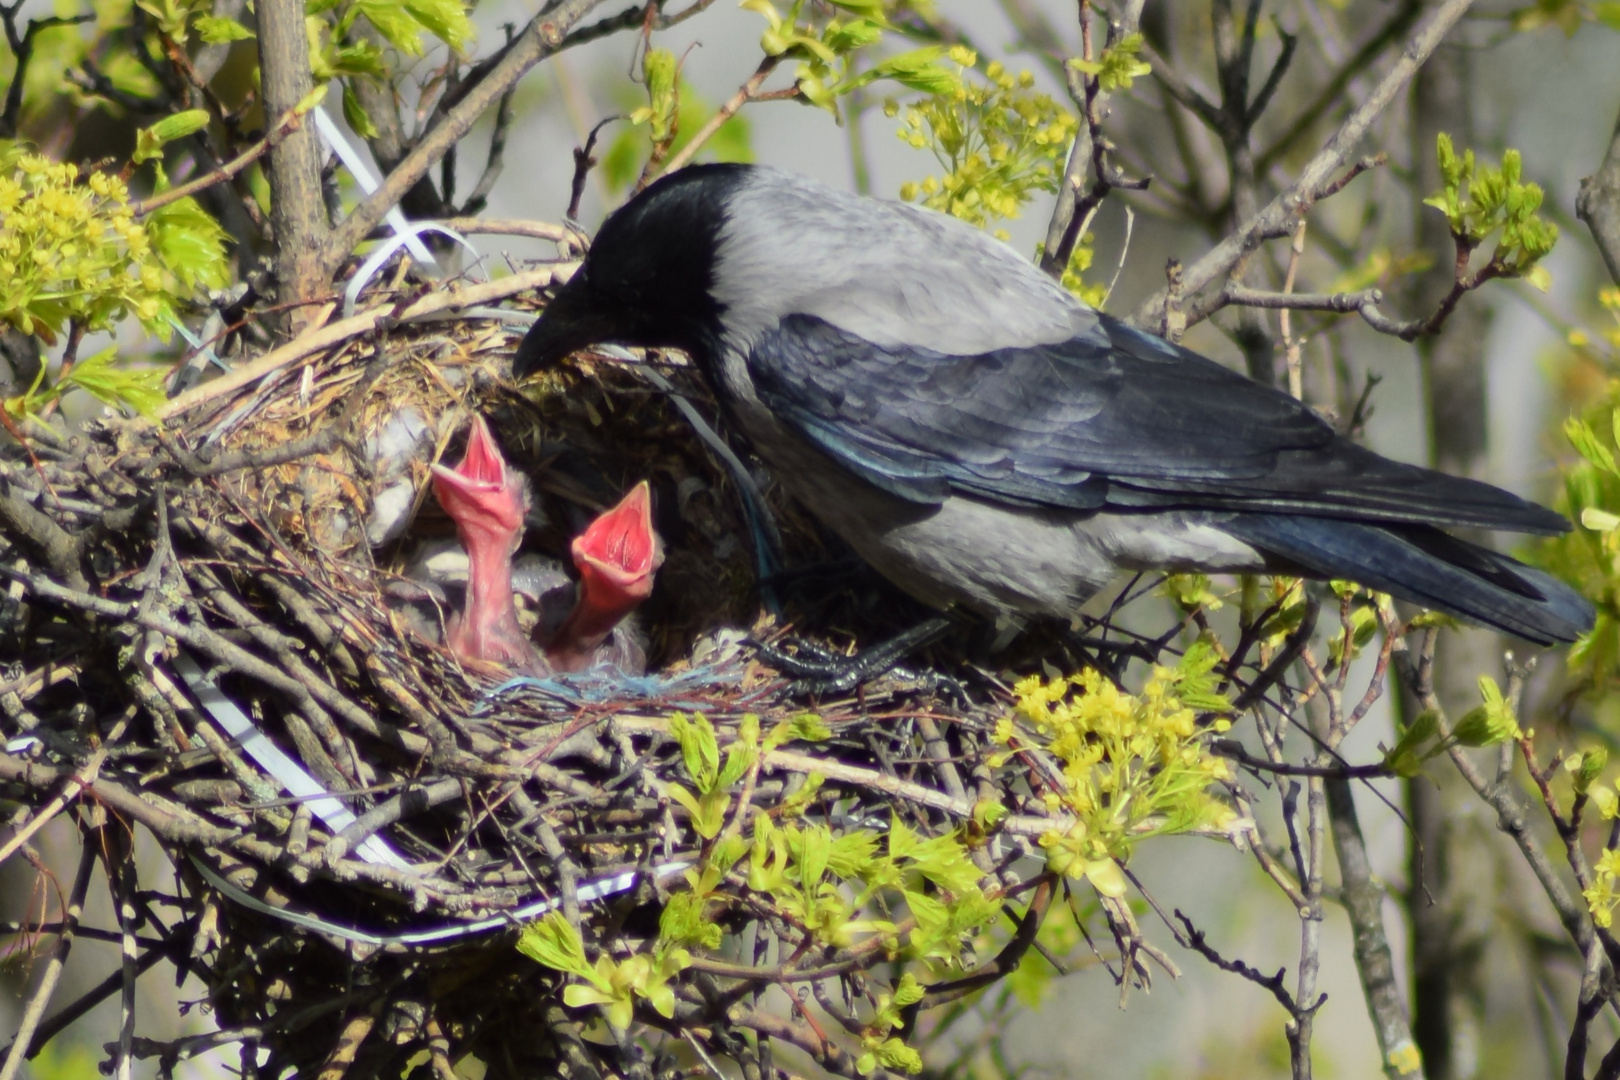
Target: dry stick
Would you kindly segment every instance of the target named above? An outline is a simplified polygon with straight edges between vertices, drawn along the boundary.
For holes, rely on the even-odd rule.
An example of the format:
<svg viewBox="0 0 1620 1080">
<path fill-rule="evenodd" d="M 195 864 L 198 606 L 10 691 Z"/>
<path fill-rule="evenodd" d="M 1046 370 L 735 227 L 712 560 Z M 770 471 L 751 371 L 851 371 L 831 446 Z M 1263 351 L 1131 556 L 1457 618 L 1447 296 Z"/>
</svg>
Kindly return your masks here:
<svg viewBox="0 0 1620 1080">
<path fill-rule="evenodd" d="M 135 879 L 131 839 L 121 823 L 108 823 L 99 830 L 105 838 L 101 846 L 102 853 L 108 857 L 104 867 L 111 890 L 120 932 L 120 1024 L 113 1074 L 116 1080 L 132 1080 L 132 1050 L 135 1028 L 136 994 L 139 955 L 137 945 L 138 914 L 135 907 L 135 894 L 138 884 Z M 113 835 L 116 828 L 122 835 Z"/>
<path fill-rule="evenodd" d="M 405 320 L 486 303 L 532 289 L 545 287 L 573 268 L 571 264 L 539 268 L 495 281 L 462 287 L 452 286 L 434 291 L 410 304 L 395 315 L 395 305 L 383 304 L 332 324 L 308 331 L 251 362 L 237 366 L 232 371 L 170 400 L 158 413 L 159 419 L 167 419 L 247 385 L 298 360 L 374 330 L 383 319 L 392 317 Z"/>
<path fill-rule="evenodd" d="M 124 973 L 121 967 L 74 1001 L 56 1012 L 36 1028 L 24 1057 L 31 1059 L 57 1035 L 84 1016 L 123 985 Z M 137 977 L 173 954 L 160 945 L 152 945 L 137 960 L 135 971 Z M 78 927 L 78 936 L 91 940 L 113 940 L 117 936 L 83 927 Z M 135 1038 L 134 1043 L 137 1048 L 142 1040 Z M 133 1057 L 142 1056 L 136 1048 Z"/>
<path fill-rule="evenodd" d="M 1296 976 L 1295 1001 L 1310 1002 L 1315 998 L 1319 972 L 1323 910 L 1326 804 L 1324 778 L 1312 777 L 1306 780 L 1306 818 L 1302 851 L 1292 817 L 1285 800 L 1284 811 L 1291 836 L 1295 841 L 1296 863 L 1301 871 L 1300 891 L 1305 902 L 1297 909 L 1300 925 L 1299 961 Z M 1296 1029 L 1288 1032 L 1291 1054 L 1291 1072 L 1297 1077 L 1310 1077 L 1312 1065 L 1309 1050 L 1313 1033 L 1315 1013 L 1311 1011 L 1294 1017 L 1289 1026 Z M 1325 764 L 1331 757 L 1326 747 L 1319 747 L 1314 759 L 1317 764 Z"/>
<path fill-rule="evenodd" d="M 417 182 L 459 141 L 491 106 L 535 64 L 561 49 L 568 31 L 603 0 L 563 0 L 545 14 L 535 17 L 492 63 L 485 74 L 416 146 L 397 164 L 377 190 L 360 203 L 332 233 L 320 258 L 328 278 Z"/>
<path fill-rule="evenodd" d="M 1279 327 L 1284 346 L 1289 393 L 1297 400 L 1303 400 L 1301 351 L 1303 342 L 1292 335 L 1291 310 L 1284 306 L 1279 313 Z M 1304 252 L 1307 223 L 1302 217 L 1295 232 L 1282 290 L 1285 295 L 1293 293 L 1299 263 Z"/>
<path fill-rule="evenodd" d="M 31 1045 L 33 1035 L 43 1016 L 45 1008 L 56 986 L 72 946 L 75 930 L 82 912 L 92 871 L 97 860 L 93 845 L 86 843 L 81 851 L 80 862 L 62 919 L 62 931 L 41 975 L 40 982 L 27 1004 L 6 1060 L 0 1067 L 0 1080 L 14 1080 Z"/>
<path fill-rule="evenodd" d="M 1295 183 L 1283 191 L 1240 228 L 1180 274 L 1183 294 L 1193 294 L 1214 282 L 1265 241 L 1290 234 L 1297 220 L 1321 197 L 1335 173 L 1346 164 L 1374 121 L 1394 100 L 1451 29 L 1469 9 L 1475 0 L 1446 0 L 1420 30 L 1363 103 L 1354 110 L 1319 153 L 1305 166 Z M 1150 327 L 1161 325 L 1167 293 L 1160 292 L 1139 307 L 1130 321 L 1139 326 Z"/>
<path fill-rule="evenodd" d="M 234 177 L 292 133 L 300 129 L 304 114 L 296 107 L 284 114 L 279 123 L 262 139 L 240 155 L 209 173 L 150 198 L 132 203 L 131 210 L 137 216 L 144 216 L 159 208 L 180 200 Z"/>
<path fill-rule="evenodd" d="M 753 76 L 739 88 L 703 126 L 695 133 L 690 141 L 668 161 L 661 174 L 672 173 L 688 164 L 702 146 L 757 93 L 760 87 L 781 61 L 778 57 L 767 56 L 763 59 Z"/>
<path fill-rule="evenodd" d="M 64 788 L 47 805 L 42 808 L 0 848 L 0 865 L 2 865 L 40 829 L 50 822 L 82 792 L 93 785 L 107 754 L 108 747 L 105 741 L 77 771 L 72 774 Z"/>
<path fill-rule="evenodd" d="M 483 234 L 518 236 L 545 240 L 561 243 L 574 239 L 575 234 L 565 226 L 524 219 L 506 219 L 474 216 L 441 219 L 432 223 L 466 235 Z"/>
</svg>

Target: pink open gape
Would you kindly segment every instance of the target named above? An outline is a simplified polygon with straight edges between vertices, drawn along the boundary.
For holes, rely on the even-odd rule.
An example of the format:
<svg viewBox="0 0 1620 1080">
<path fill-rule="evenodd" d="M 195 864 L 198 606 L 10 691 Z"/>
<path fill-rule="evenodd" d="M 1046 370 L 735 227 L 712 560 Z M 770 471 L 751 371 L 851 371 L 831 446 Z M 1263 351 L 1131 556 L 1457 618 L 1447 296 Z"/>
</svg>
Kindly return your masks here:
<svg viewBox="0 0 1620 1080">
<path fill-rule="evenodd" d="M 662 544 L 652 526 L 650 488 L 643 480 L 617 506 L 597 517 L 571 545 L 573 559 L 581 578 L 576 606 L 546 646 L 546 657 L 557 671 L 574 671 L 590 667 L 616 626 L 651 593 L 655 573 L 663 560 Z"/>
<path fill-rule="evenodd" d="M 651 592 L 654 575 L 663 558 L 660 540 L 652 528 L 649 486 L 643 481 L 616 507 L 598 517 L 572 544 L 572 556 L 581 576 L 574 607 L 539 651 L 518 624 L 512 577 L 512 557 L 521 541 L 529 497 L 526 481 L 508 468 L 482 417 L 476 417 L 464 459 L 454 470 L 435 464 L 433 471 L 434 494 L 453 521 L 469 561 L 465 609 L 449 619 L 447 645 L 461 660 L 497 664 L 531 674 L 582 670 L 611 655 L 610 638 L 615 628 Z"/>
<path fill-rule="evenodd" d="M 465 608 L 448 620 L 447 645 L 460 659 L 496 663 L 533 673 L 546 673 L 547 667 L 519 625 L 512 585 L 512 557 L 522 537 L 529 498 L 526 482 L 510 472 L 482 417 L 475 418 L 464 460 L 453 470 L 437 464 L 433 468 L 433 487 L 440 504 L 455 523 L 459 539 L 469 558 Z"/>
</svg>

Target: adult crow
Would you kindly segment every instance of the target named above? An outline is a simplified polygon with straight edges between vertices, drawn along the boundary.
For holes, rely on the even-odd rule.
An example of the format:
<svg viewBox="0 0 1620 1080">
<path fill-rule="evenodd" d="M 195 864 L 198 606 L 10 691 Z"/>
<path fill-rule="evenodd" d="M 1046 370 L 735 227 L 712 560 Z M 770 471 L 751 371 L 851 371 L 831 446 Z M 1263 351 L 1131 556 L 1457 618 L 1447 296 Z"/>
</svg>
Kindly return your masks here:
<svg viewBox="0 0 1620 1080">
<path fill-rule="evenodd" d="M 1346 439 L 1294 398 L 1085 306 L 1008 247 L 963 222 L 915 207 L 859 197 L 772 168 L 718 165 L 685 168 L 652 184 L 606 220 L 580 270 L 556 295 L 518 349 L 514 369 L 519 377 L 594 342 L 686 350 L 780 482 L 887 577 L 935 607 L 1068 617 L 1121 570 L 1268 571 L 1346 579 L 1543 644 L 1572 640 L 1593 624 L 1593 608 L 1569 588 L 1538 570 L 1441 531 L 1450 526 L 1553 534 L 1569 528 L 1562 516 L 1491 486 L 1388 460 Z"/>
</svg>

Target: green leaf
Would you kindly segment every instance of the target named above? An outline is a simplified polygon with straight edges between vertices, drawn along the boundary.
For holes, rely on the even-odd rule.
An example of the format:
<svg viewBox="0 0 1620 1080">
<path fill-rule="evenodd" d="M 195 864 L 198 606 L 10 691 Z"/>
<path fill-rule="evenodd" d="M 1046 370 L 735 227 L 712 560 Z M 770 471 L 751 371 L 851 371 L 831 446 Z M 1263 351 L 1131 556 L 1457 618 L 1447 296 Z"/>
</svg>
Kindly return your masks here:
<svg viewBox="0 0 1620 1080">
<path fill-rule="evenodd" d="M 730 788 L 750 769 L 758 757 L 759 727 L 759 717 L 755 714 L 746 714 L 740 724 L 737 737 L 728 750 L 726 761 L 717 779 L 716 788 L 722 790 Z"/>
<path fill-rule="evenodd" d="M 857 19 L 846 25 L 841 25 L 835 22 L 830 24 L 823 36 L 823 42 L 836 53 L 842 55 L 874 44 L 882 38 L 883 28 L 879 24 L 862 19 Z"/>
<path fill-rule="evenodd" d="M 1617 467 L 1615 456 L 1598 438 L 1590 426 L 1585 422 L 1577 418 L 1567 420 L 1564 429 L 1566 436 L 1581 456 L 1598 468 L 1612 475 L 1620 476 L 1620 467 Z"/>
<path fill-rule="evenodd" d="M 1477 748 L 1495 745 L 1520 737 L 1521 732 L 1511 707 L 1504 699 L 1496 682 L 1489 675 L 1483 675 L 1477 680 L 1484 704 L 1470 711 L 1456 723 L 1453 729 L 1454 740 L 1463 745 Z"/>
<path fill-rule="evenodd" d="M 597 970 L 586 958 L 582 940 L 578 932 L 559 911 L 553 911 L 542 919 L 527 925 L 523 930 L 517 943 L 518 951 L 543 965 L 597 984 L 600 980 Z M 603 990 L 611 989 L 606 986 L 598 986 Z"/>
<path fill-rule="evenodd" d="M 195 26 L 202 40 L 209 44 L 227 44 L 238 41 L 254 39 L 253 32 L 234 19 L 210 16 L 203 16 L 197 19 Z"/>
<path fill-rule="evenodd" d="M 188 293 L 203 289 L 222 289 L 229 285 L 231 277 L 225 246 L 230 237 L 194 198 L 187 197 L 159 208 L 149 215 L 146 224 L 153 248 L 161 264 L 181 282 Z"/>
<path fill-rule="evenodd" d="M 404 6 L 413 18 L 456 52 L 461 53 L 474 36 L 475 32 L 465 7 L 457 0 L 403 0 Z"/>
<path fill-rule="evenodd" d="M 421 25 L 399 0 L 354 0 L 354 6 L 372 25 L 387 42 L 400 52 L 411 57 L 421 56 L 424 51 L 421 39 Z"/>
<path fill-rule="evenodd" d="M 700 795 L 715 789 L 720 761 L 719 751 L 712 726 L 700 712 L 689 719 L 684 713 L 674 713 L 670 719 L 670 734 L 674 736 L 681 750 L 686 769 Z"/>
<path fill-rule="evenodd" d="M 1432 710 L 1425 710 L 1400 734 L 1395 746 L 1385 751 L 1383 760 L 1385 765 L 1399 775 L 1410 778 L 1417 775 L 1426 756 L 1424 752 L 1426 745 L 1437 735 L 1438 715 Z"/>
<path fill-rule="evenodd" d="M 1112 46 L 1104 51 L 1098 59 L 1090 62 L 1078 59 L 1069 60 L 1068 65 L 1085 74 L 1095 77 L 1101 90 L 1108 93 L 1130 89 L 1135 78 L 1151 74 L 1151 66 L 1138 58 L 1145 41 L 1141 33 L 1132 33 L 1122 38 Z"/>
<path fill-rule="evenodd" d="M 362 138 L 370 140 L 377 137 L 378 131 L 374 124 L 351 87 L 345 83 L 342 94 L 342 108 L 345 120 L 351 129 Z"/>
<path fill-rule="evenodd" d="M 118 408 L 129 408 L 144 416 L 154 416 L 167 399 L 164 390 L 164 371 L 156 368 L 122 368 L 115 365 L 119 348 L 115 345 L 79 361 L 60 381 L 58 390 L 75 386 L 88 392 L 105 404 Z"/>
<path fill-rule="evenodd" d="M 1572 755 L 1566 762 L 1566 766 L 1574 775 L 1573 787 L 1577 794 L 1586 794 L 1590 787 L 1601 775 L 1608 763 L 1608 751 L 1605 747 L 1600 746 Z"/>
<path fill-rule="evenodd" d="M 196 132 L 206 127 L 210 120 L 209 113 L 201 108 L 175 114 L 137 132 L 137 145 L 131 160 L 137 165 L 162 156 L 162 147 L 168 143 Z"/>
</svg>

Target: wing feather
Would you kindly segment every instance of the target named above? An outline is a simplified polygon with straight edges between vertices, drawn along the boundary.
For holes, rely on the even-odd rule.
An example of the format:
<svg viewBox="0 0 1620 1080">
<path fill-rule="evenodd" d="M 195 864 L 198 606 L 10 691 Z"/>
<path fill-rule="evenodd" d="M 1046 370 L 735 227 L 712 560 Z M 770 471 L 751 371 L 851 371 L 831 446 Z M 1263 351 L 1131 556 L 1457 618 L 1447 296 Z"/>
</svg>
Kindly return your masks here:
<svg viewBox="0 0 1620 1080">
<path fill-rule="evenodd" d="M 953 490 L 1004 503 L 1078 509 L 1171 507 L 1300 512 L 1348 518 L 1555 532 L 1568 528 L 1563 517 L 1491 486 L 1392 461 L 1350 442 L 1293 397 L 1243 377 L 1199 355 L 1100 315 L 1096 330 L 1063 342 L 958 356 L 926 349 L 876 345 L 817 316 L 791 314 L 756 339 L 747 363 L 757 392 L 768 408 L 848 467 L 893 494 L 921 503 L 938 503 Z"/>
</svg>

